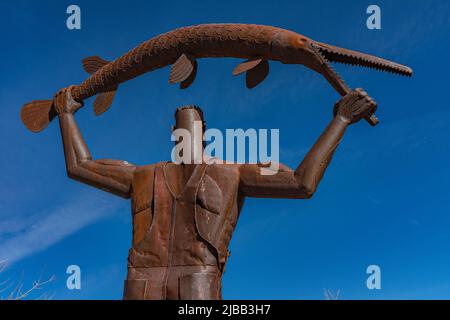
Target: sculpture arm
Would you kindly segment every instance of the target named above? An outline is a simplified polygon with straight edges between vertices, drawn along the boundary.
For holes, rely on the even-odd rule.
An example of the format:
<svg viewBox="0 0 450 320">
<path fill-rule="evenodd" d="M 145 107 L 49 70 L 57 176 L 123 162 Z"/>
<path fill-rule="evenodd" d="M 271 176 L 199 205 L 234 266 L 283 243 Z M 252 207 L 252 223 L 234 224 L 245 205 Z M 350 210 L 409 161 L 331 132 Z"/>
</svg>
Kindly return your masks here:
<svg viewBox="0 0 450 320">
<path fill-rule="evenodd" d="M 86 144 L 77 125 L 73 114 L 80 105 L 73 107 L 62 107 L 70 103 L 70 93 L 62 91 L 61 95 L 65 95 L 67 98 L 55 98 L 55 102 L 57 109 L 64 148 L 64 152 L 68 177 L 125 198 L 129 198 L 130 196 L 132 178 L 135 166 L 131 165 L 124 161 L 103 159 L 105 160 L 93 160 Z M 72 100 L 73 105 L 78 103 Z"/>
<path fill-rule="evenodd" d="M 261 174 L 262 165 L 256 164 L 245 164 L 240 166 L 240 190 L 244 196 L 257 197 L 290 198 L 307 199 L 312 197 L 326 170 L 338 145 L 344 134 L 348 124 L 338 117 L 335 117 L 308 153 L 295 171 L 286 166 L 280 164 L 278 171 L 272 175 L 265 175 Z"/>
<path fill-rule="evenodd" d="M 273 175 L 261 175 L 261 165 L 253 164 L 245 165 L 241 165 L 240 170 L 240 191 L 244 196 L 257 197 L 292 198 L 300 198 L 307 199 L 313 196 L 348 126 L 353 123 L 357 122 L 369 114 L 373 114 L 376 109 L 376 103 L 360 88 L 341 99 L 335 106 L 335 114 L 333 119 L 313 146 L 295 171 L 285 166 L 280 166 L 280 170 Z"/>
</svg>

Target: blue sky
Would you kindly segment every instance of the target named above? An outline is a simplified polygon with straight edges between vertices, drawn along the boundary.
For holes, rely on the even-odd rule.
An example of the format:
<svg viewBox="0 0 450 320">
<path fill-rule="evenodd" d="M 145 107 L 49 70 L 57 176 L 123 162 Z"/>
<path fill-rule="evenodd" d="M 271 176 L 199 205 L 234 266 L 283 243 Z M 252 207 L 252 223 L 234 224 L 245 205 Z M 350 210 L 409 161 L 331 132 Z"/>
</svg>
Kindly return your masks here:
<svg viewBox="0 0 450 320">
<path fill-rule="evenodd" d="M 334 65 L 349 85 L 366 89 L 379 104 L 380 125 L 374 129 L 362 122 L 349 129 L 314 198 L 308 201 L 261 199 L 247 199 L 231 244 L 232 252 L 224 279 L 224 298 L 229 299 L 323 299 L 323 289 L 340 290 L 342 299 L 450 299 L 450 202 L 450 112 L 446 95 L 449 81 L 450 9 L 448 1 L 376 1 L 382 11 L 382 30 L 372 31 L 365 27 L 367 5 L 375 3 L 363 1 L 198 1 L 188 4 L 184 1 L 128 1 L 17 1 L 0 3 L 2 38 L 0 57 L 0 168 L 0 260 L 7 259 L 11 262 L 3 277 L 18 280 L 22 274 L 27 285 L 42 272 L 57 279 L 48 289 L 55 292 L 55 299 L 121 299 L 122 282 L 126 275 L 126 257 L 131 241 L 130 206 L 128 202 L 68 179 L 66 175 L 61 140 L 57 123 L 53 123 L 41 134 L 32 134 L 20 123 L 19 110 L 24 103 L 37 99 L 49 99 L 61 87 L 82 82 L 86 77 L 79 60 L 97 54 L 106 59 L 115 59 L 146 39 L 181 26 L 201 23 L 232 22 L 267 24 L 293 30 L 320 41 L 385 57 L 411 66 L 416 74 L 410 79 L 360 68 Z M 101 117 L 94 117 L 90 99 L 76 117 L 94 158 L 122 159 L 141 165 L 170 159 L 170 133 L 175 107 L 196 103 L 203 108 L 209 128 L 280 128 L 280 160 L 294 169 L 331 118 L 332 106 L 339 97 L 320 76 L 302 67 L 272 63 L 269 79 L 251 91 L 245 88 L 243 79 L 230 76 L 238 59 L 209 59 L 200 61 L 197 81 L 185 92 L 167 84 L 168 68 L 155 71 L 121 85 L 111 110 Z M 82 31 L 70 31 L 65 27 L 66 9 L 69 4 L 78 4 L 82 11 Z M 66 267 L 72 264 L 80 265 L 82 272 L 82 291 L 66 290 Z M 369 291 L 366 287 L 366 267 L 372 264 L 380 265 L 382 273 L 382 290 Z"/>
</svg>

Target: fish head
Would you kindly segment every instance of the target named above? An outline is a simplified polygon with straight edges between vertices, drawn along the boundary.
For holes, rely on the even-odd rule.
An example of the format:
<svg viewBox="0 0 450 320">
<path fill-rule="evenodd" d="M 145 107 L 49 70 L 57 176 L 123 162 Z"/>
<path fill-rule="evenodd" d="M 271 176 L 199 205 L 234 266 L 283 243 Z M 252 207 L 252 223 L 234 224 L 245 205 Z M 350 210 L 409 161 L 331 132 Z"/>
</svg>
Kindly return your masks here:
<svg viewBox="0 0 450 320">
<path fill-rule="evenodd" d="M 272 46 L 275 59 L 287 64 L 301 64 L 323 75 L 327 80 L 339 94 L 344 95 L 351 91 L 344 81 L 332 67 L 330 62 L 340 63 L 370 68 L 399 75 L 411 77 L 413 73 L 412 69 L 404 65 L 375 56 L 315 41 L 298 33 L 288 31 L 286 34 L 275 35 Z"/>
<path fill-rule="evenodd" d="M 303 64 L 314 70 L 319 70 L 320 66 L 320 61 L 317 61 L 316 54 L 311 45 L 312 40 L 300 34 L 291 31 L 283 30 L 273 35 L 271 45 L 271 58 L 286 64 Z"/>
</svg>

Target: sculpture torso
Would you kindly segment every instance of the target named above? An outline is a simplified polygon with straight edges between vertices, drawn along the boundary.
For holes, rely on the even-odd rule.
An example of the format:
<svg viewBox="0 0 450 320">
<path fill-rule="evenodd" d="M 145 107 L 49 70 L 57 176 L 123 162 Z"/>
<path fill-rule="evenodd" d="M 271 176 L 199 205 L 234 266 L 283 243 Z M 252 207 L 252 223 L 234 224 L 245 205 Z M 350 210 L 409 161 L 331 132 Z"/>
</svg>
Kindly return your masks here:
<svg viewBox="0 0 450 320">
<path fill-rule="evenodd" d="M 212 265 L 224 268 L 228 254 L 227 248 L 239 215 L 242 199 L 239 195 L 239 174 L 236 166 L 230 165 L 196 165 L 187 175 L 184 166 L 170 163 L 159 163 L 155 165 L 138 168 L 135 173 L 133 180 L 132 202 L 133 206 L 133 246 L 130 251 L 129 260 L 130 267 L 162 267 Z"/>
</svg>

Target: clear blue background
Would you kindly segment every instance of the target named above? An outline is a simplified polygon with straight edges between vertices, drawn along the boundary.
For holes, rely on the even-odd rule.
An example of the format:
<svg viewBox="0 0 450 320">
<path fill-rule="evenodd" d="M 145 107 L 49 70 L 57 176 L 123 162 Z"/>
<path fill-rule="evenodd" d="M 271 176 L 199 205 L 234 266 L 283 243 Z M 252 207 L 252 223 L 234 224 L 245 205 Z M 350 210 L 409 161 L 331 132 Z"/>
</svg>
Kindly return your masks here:
<svg viewBox="0 0 450 320">
<path fill-rule="evenodd" d="M 56 276 L 56 282 L 46 287 L 58 299 L 121 299 L 127 252 L 131 242 L 130 207 L 128 202 L 68 179 L 66 175 L 60 133 L 56 122 L 37 136 L 27 131 L 20 121 L 19 110 L 23 104 L 35 99 L 49 99 L 61 87 L 82 82 L 87 76 L 82 69 L 80 59 L 97 54 L 106 59 L 115 59 L 146 39 L 181 26 L 201 23 L 238 22 L 274 25 L 293 30 L 320 41 L 374 54 L 409 65 L 416 71 L 412 79 L 355 67 L 336 65 L 337 69 L 351 86 L 365 88 L 379 104 L 380 126 L 373 128 L 363 121 L 349 129 L 314 198 L 310 201 L 247 199 L 231 245 L 232 254 L 224 278 L 224 298 L 229 299 L 324 299 L 323 289 L 340 290 L 342 299 L 450 299 L 450 200 L 450 110 L 448 105 L 450 9 L 449 1 L 376 1 L 382 11 L 382 30 L 372 31 L 366 28 L 368 1 L 157 1 L 75 1 L 82 9 L 82 31 L 69 31 L 65 26 L 68 1 L 1 1 L 0 107 L 0 260 L 9 259 L 9 267 L 1 276 L 18 282 L 23 272 L 26 287 L 42 273 Z M 339 97 L 322 77 L 303 67 L 272 63 L 269 78 L 254 90 L 246 90 L 243 77 L 231 77 L 231 71 L 239 61 L 235 59 L 210 59 L 200 61 L 198 77 L 193 86 L 184 92 L 168 84 L 168 68 L 155 71 L 121 85 L 111 111 L 95 119 L 89 99 L 76 117 L 94 157 L 122 159 L 141 165 L 170 159 L 170 133 L 175 107 L 186 104 L 197 104 L 204 109 L 208 126 L 218 128 L 280 128 L 281 161 L 295 168 L 331 118 L 332 106 Z M 66 269 L 72 263 L 82 268 L 82 291 L 66 290 Z M 366 267 L 372 264 L 380 265 L 382 272 L 382 290 L 369 291 L 366 286 Z"/>
</svg>

